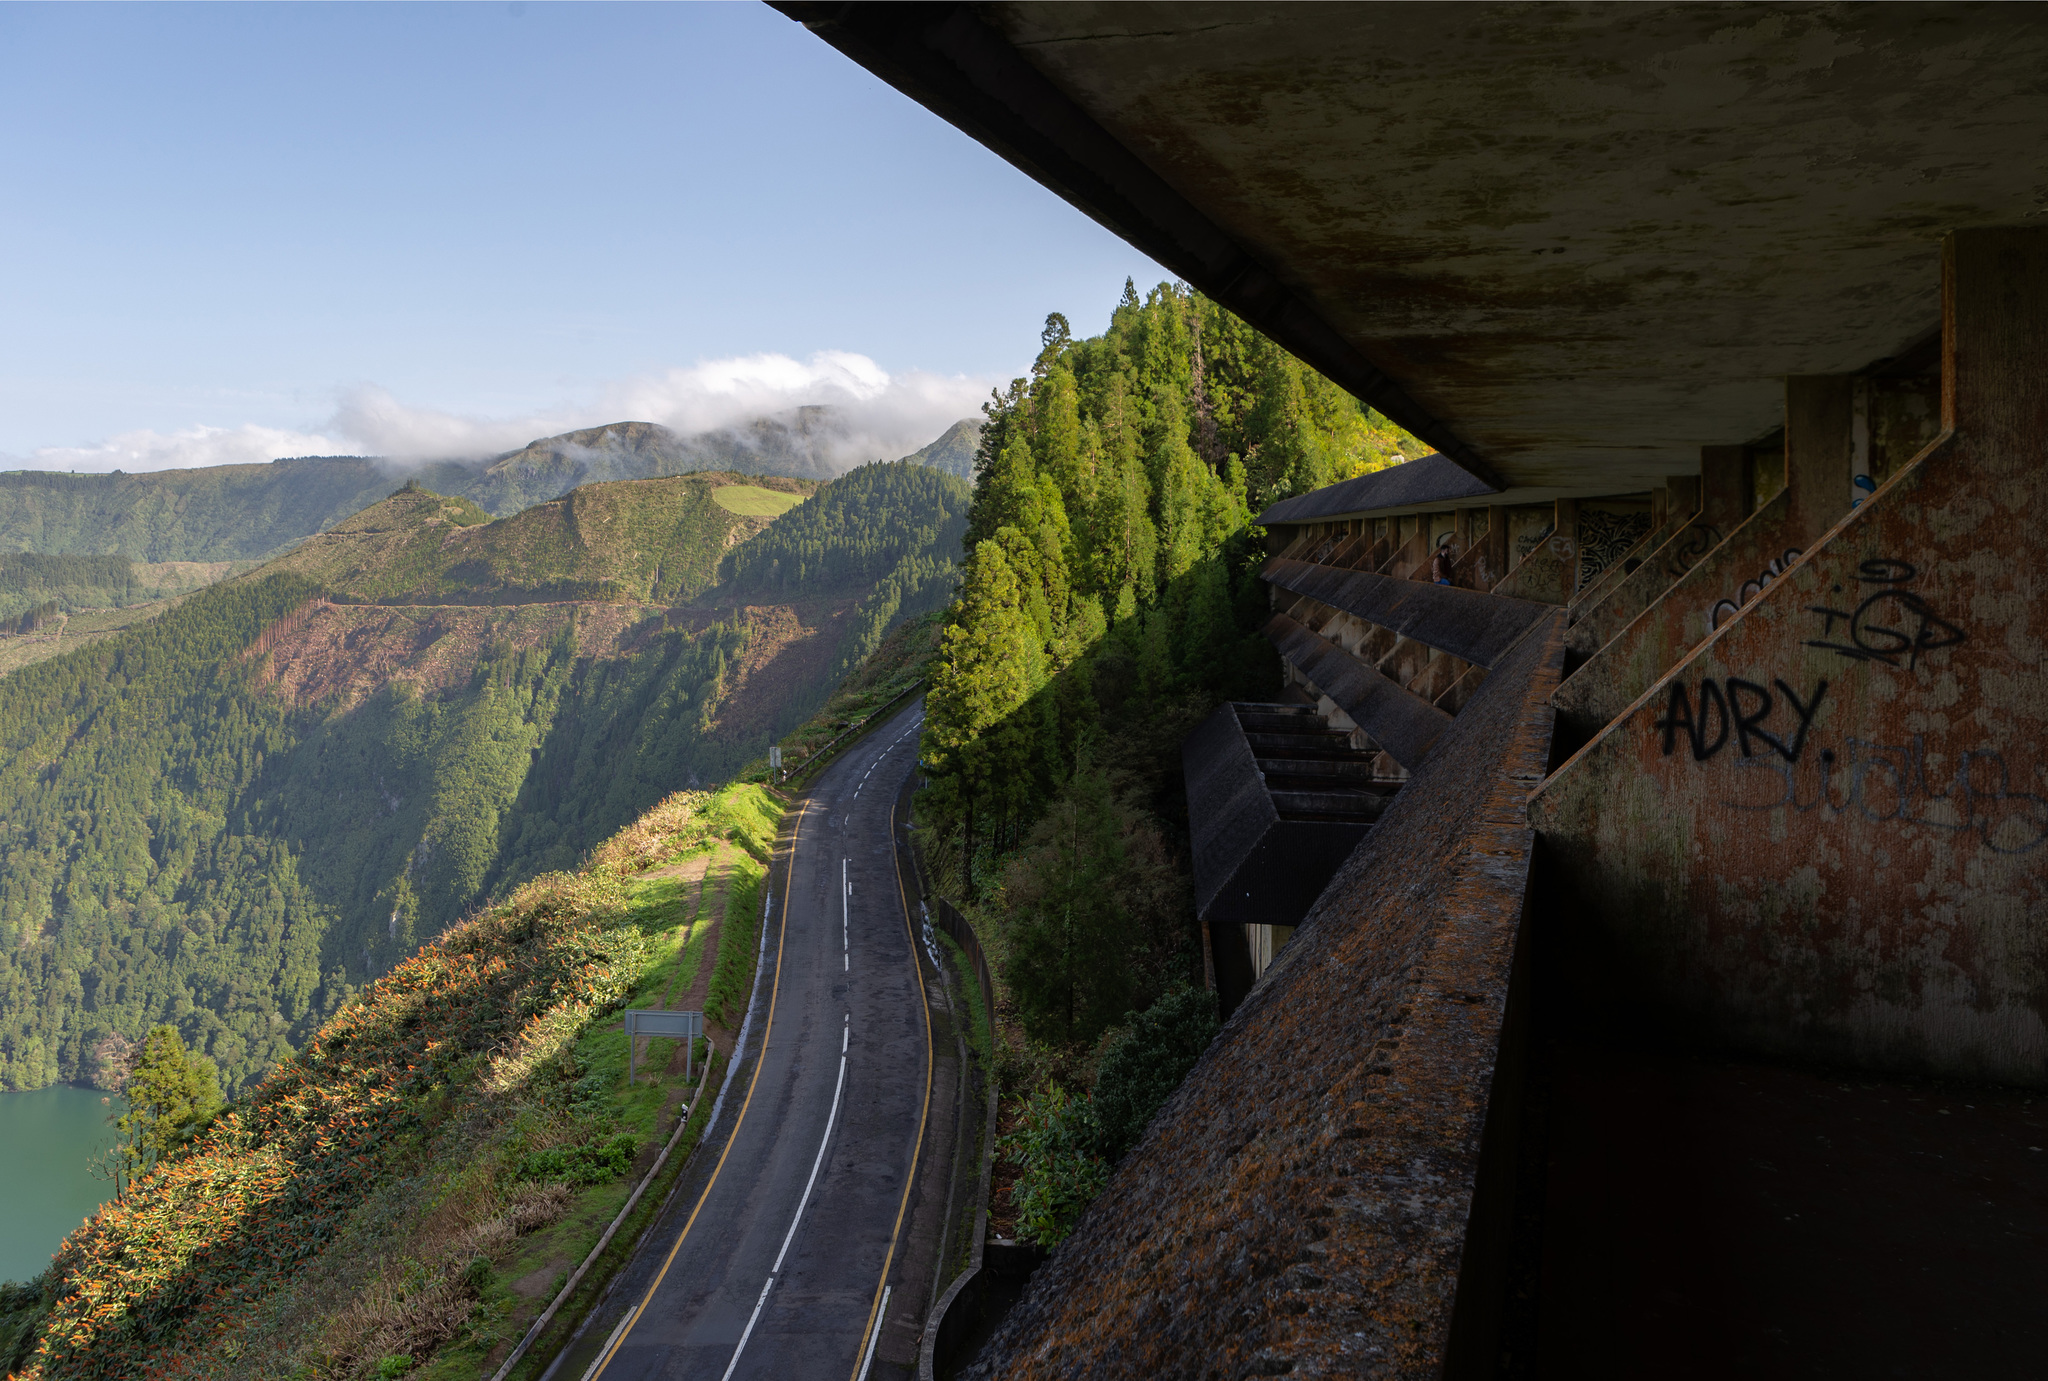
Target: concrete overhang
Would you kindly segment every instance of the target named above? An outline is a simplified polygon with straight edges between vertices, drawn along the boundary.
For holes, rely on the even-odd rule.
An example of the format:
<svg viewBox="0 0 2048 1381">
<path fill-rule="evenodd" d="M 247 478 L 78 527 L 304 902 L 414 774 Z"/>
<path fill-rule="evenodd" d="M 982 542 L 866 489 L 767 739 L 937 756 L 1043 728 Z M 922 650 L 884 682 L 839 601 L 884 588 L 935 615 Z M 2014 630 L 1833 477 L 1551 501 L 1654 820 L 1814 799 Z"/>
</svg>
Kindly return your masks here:
<svg viewBox="0 0 2048 1381">
<path fill-rule="evenodd" d="M 1854 372 L 1902 351 L 1939 321 L 1939 237 L 1953 227 L 2040 223 L 2048 214 L 2048 11 L 2039 5 L 1017 4 L 781 4 L 776 7 L 982 141 L 1494 487 L 1551 495 L 1640 491 L 1697 468 L 1700 445 L 1745 443 L 1780 423 L 1785 375 Z"/>
</svg>

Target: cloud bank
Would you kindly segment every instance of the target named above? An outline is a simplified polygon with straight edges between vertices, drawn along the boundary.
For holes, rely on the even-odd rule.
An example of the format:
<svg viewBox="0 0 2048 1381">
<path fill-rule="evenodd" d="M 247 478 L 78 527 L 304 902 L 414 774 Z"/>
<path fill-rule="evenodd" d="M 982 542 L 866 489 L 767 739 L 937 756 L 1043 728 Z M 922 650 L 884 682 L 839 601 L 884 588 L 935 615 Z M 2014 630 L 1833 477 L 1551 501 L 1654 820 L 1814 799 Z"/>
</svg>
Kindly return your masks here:
<svg viewBox="0 0 2048 1381">
<path fill-rule="evenodd" d="M 485 460 L 545 437 L 620 421 L 653 421 L 683 435 L 720 431 L 805 406 L 830 406 L 840 421 L 832 459 L 841 469 L 873 459 L 892 459 L 924 446 L 959 419 L 975 415 L 990 386 L 988 380 L 911 371 L 890 374 L 865 355 L 826 350 L 801 361 L 777 353 L 710 361 L 616 382 L 587 399 L 510 417 L 476 417 L 405 404 L 375 384 L 344 391 L 332 416 L 308 432 L 256 425 L 202 426 L 179 432 L 133 431 L 89 446 L 40 448 L 27 456 L 0 458 L 0 467 L 99 472 L 134 472 L 268 461 L 283 456 L 352 454 L 385 457 L 396 467 L 432 460 Z"/>
<path fill-rule="evenodd" d="M 200 426 L 173 433 L 146 430 L 131 431 L 88 446 L 39 448 L 25 457 L 0 456 L 0 467 L 102 473 L 114 471 L 136 472 L 243 464 L 261 464 L 282 456 L 350 453 L 346 444 L 328 435 L 247 424 L 236 427 Z"/>
</svg>

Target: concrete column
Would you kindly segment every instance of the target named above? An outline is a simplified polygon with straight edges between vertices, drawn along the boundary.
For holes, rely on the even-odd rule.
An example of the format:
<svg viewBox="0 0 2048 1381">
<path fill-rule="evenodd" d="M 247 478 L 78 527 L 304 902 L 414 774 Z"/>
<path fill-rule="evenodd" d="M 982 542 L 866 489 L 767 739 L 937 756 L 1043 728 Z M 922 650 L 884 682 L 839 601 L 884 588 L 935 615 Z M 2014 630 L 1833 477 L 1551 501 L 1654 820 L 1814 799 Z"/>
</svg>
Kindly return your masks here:
<svg viewBox="0 0 2048 1381">
<path fill-rule="evenodd" d="M 1725 533 L 1732 531 L 1749 515 L 1748 478 L 1745 447 L 1737 446 L 1708 446 L 1702 448 L 1700 482 L 1701 508 L 1705 521 Z"/>
<path fill-rule="evenodd" d="M 1980 432 L 1999 439 L 1995 472 L 2017 474 L 2040 465 L 2042 437 L 2048 425 L 2048 309 L 2048 232 L 2038 228 L 1958 231 L 1944 242 L 1942 420 L 1945 431 Z"/>
<path fill-rule="evenodd" d="M 1853 404 L 1857 381 L 1851 376 L 1792 376 L 1786 380 L 1786 484 L 1790 505 L 1790 533 L 1803 546 L 1822 534 L 1848 511 L 1853 472 Z"/>
<path fill-rule="evenodd" d="M 1694 476 L 1681 476 L 1668 479 L 1664 490 L 1671 513 L 1682 516 L 1688 516 L 1698 511 L 1701 503 L 1701 483 L 1699 478 Z"/>
<path fill-rule="evenodd" d="M 1487 511 L 1487 527 L 1485 537 L 1488 553 L 1485 561 L 1496 579 L 1505 574 L 1508 568 L 1508 539 L 1506 509 L 1500 506 L 1488 506 Z"/>
<path fill-rule="evenodd" d="M 1563 590 L 1567 598 L 1576 593 L 1578 586 L 1579 554 L 1577 538 L 1577 525 L 1578 502 L 1574 499 L 1561 498 L 1555 501 L 1553 527 L 1549 546 L 1563 567 Z"/>
</svg>

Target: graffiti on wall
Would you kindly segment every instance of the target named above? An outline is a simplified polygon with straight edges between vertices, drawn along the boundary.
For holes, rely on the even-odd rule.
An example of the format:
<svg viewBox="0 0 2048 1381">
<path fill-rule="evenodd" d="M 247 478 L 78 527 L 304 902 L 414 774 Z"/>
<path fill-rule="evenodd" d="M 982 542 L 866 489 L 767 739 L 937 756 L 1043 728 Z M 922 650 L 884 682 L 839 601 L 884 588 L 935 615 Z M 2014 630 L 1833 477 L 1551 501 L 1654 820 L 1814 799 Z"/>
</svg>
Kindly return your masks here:
<svg viewBox="0 0 2048 1381">
<path fill-rule="evenodd" d="M 1587 585 L 1620 559 L 1650 532 L 1650 515 L 1646 512 L 1614 513 L 1596 509 L 1582 509 L 1577 516 L 1580 557 L 1580 583 Z"/>
<path fill-rule="evenodd" d="M 1930 774 L 1925 734 L 1914 734 L 1906 744 L 1890 744 L 1848 737 L 1846 755 L 1827 747 L 1798 764 L 1760 757 L 1735 762 L 1750 777 L 1738 799 L 1722 800 L 1721 805 L 1743 811 L 1760 812 L 1785 808 L 1801 814 L 1819 811 L 1824 818 L 1849 815 L 1877 825 L 1919 827 L 1951 834 L 1974 834 L 1989 851 L 2009 855 L 2027 854 L 2048 842 L 2048 797 L 2014 788 L 2013 771 L 2002 752 L 1984 745 L 1959 752 L 1948 774 Z M 1945 790 L 1936 791 L 1933 780 L 1946 776 Z"/>
<path fill-rule="evenodd" d="M 1694 761 L 1709 761 L 1733 741 L 1743 759 L 1768 751 L 1794 764 L 1798 761 L 1816 713 L 1829 685 L 1822 679 L 1804 699 L 1782 679 L 1774 679 L 1770 687 L 1731 676 L 1722 680 L 1702 679 L 1696 698 L 1683 681 L 1671 682 L 1665 710 L 1652 727 L 1662 735 L 1662 754 L 1669 758 L 1682 740 L 1689 745 Z"/>
<path fill-rule="evenodd" d="M 2004 855 L 2027 854 L 2048 843 L 2048 796 L 2017 788 L 2038 783 L 2039 770 L 2013 767 L 2001 747 L 1980 741 L 1958 751 L 1930 748 L 1923 732 L 1901 743 L 1811 733 L 1830 684 L 1823 678 L 1804 696 L 1780 677 L 1769 684 L 1733 676 L 1670 683 L 1662 712 L 1650 728 L 1665 758 L 1686 747 L 1695 762 L 1709 762 L 1728 749 L 1738 785 L 1721 806 L 1750 813 L 1780 810 L 1975 837 L 1985 850 Z M 1865 664 L 1914 669 L 1923 653 L 1967 642 L 1967 634 L 1909 586 L 1919 574 L 1911 563 L 1890 558 L 1864 561 L 1858 566 L 1856 596 L 1838 602 L 1853 607 L 1809 606 L 1822 635 L 1804 643 Z"/>
<path fill-rule="evenodd" d="M 1806 641 L 1806 646 L 1828 650 L 1855 660 L 1914 669 L 1922 653 L 1966 642 L 1964 630 L 1940 617 L 1921 594 L 1907 588 L 1918 572 L 1912 564 L 1892 558 L 1863 561 L 1858 568 L 1858 584 L 1878 587 L 1863 596 L 1853 610 L 1816 605 L 1806 611 L 1824 619 L 1820 638 Z M 1845 593 L 1843 585 L 1835 585 L 1833 593 Z"/>
<path fill-rule="evenodd" d="M 1722 598 L 1710 609 L 1709 624 L 1710 631 L 1719 629 L 1724 618 L 1733 618 L 1742 607 L 1758 596 L 1769 583 L 1782 575 L 1803 553 L 1799 548 L 1788 548 L 1778 558 L 1771 560 L 1756 577 L 1744 582 L 1735 598 Z"/>
<path fill-rule="evenodd" d="M 1659 564 L 1667 577 L 1674 581 L 1683 576 L 1702 558 L 1724 539 L 1721 530 L 1713 524 L 1699 523 L 1690 526 L 1678 537 L 1666 545 Z"/>
</svg>

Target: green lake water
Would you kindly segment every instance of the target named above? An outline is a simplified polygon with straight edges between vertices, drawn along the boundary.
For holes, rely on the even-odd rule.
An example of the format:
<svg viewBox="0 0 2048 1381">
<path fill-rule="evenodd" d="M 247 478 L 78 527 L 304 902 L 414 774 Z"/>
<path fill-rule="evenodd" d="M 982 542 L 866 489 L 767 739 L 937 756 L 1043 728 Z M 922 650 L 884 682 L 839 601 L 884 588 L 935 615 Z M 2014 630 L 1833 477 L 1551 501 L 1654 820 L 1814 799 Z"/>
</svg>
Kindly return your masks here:
<svg viewBox="0 0 2048 1381">
<path fill-rule="evenodd" d="M 97 1090 L 60 1086 L 26 1093 L 0 1093 L 0 1280 L 26 1280 L 41 1273 L 64 1238 L 111 1195 L 111 1183 L 92 1176 L 89 1165 L 113 1141 L 114 1131 L 105 1119 L 122 1103 Z"/>
</svg>

